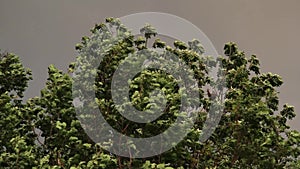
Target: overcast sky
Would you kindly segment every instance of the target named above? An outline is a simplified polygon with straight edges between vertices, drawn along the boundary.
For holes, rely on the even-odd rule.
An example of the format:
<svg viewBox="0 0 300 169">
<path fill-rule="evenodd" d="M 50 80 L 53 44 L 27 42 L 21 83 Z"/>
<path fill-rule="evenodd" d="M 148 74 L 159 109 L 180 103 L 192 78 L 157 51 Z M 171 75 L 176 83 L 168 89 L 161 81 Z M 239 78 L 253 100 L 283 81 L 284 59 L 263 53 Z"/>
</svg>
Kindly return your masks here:
<svg viewBox="0 0 300 169">
<path fill-rule="evenodd" d="M 280 104 L 289 103 L 296 107 L 296 111 L 300 112 L 300 93 L 297 86 L 300 86 L 300 71 L 298 66 L 300 59 L 299 53 L 300 37 L 300 0 L 294 0 L 214 0 L 95 0 L 84 1 L 74 0 L 28 0 L 24 1 L 10 0 L 0 0 L 0 49 L 18 54 L 21 58 L 24 65 L 32 69 L 34 80 L 31 82 L 26 94 L 27 97 L 37 96 L 44 85 L 47 75 L 47 65 L 53 64 L 66 72 L 69 63 L 74 60 L 76 53 L 74 47 L 76 43 L 80 42 L 82 36 L 89 35 L 89 30 L 95 23 L 102 22 L 105 17 L 120 17 L 139 12 L 161 12 L 173 14 L 190 21 L 203 31 L 210 39 L 220 54 L 222 53 L 224 43 L 231 41 L 238 43 L 239 48 L 245 51 L 248 55 L 253 54 L 257 54 L 261 62 L 262 72 L 272 72 L 281 75 L 284 81 L 284 85 L 279 88 L 280 94 Z M 291 123 L 293 128 L 300 129 L 300 113 L 297 113 L 298 117 Z"/>
</svg>

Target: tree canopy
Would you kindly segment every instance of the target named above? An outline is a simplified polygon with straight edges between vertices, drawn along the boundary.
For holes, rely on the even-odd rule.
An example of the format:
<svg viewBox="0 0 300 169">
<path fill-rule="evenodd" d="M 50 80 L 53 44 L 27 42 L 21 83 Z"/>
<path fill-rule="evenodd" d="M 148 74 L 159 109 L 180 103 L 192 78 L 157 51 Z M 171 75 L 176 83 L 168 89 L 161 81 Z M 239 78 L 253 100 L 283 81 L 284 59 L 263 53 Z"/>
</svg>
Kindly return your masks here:
<svg viewBox="0 0 300 169">
<path fill-rule="evenodd" d="M 160 169 L 187 168 L 299 168 L 300 138 L 300 132 L 291 129 L 287 122 L 295 117 L 294 107 L 288 104 L 280 108 L 277 88 L 283 84 L 282 78 L 278 75 L 270 73 L 261 73 L 259 60 L 256 55 L 248 56 L 232 42 L 226 43 L 224 47 L 224 55 L 214 59 L 205 55 L 205 50 L 198 39 L 188 42 L 174 41 L 173 48 L 158 38 L 158 32 L 150 25 L 141 28 L 141 36 L 135 36 L 116 18 L 107 18 L 104 23 L 98 24 L 91 30 L 91 35 L 83 37 L 81 42 L 75 47 L 79 54 L 69 66 L 69 73 L 64 73 L 53 65 L 48 66 L 48 79 L 40 96 L 22 102 L 23 92 L 27 89 L 28 81 L 32 79 L 30 70 L 23 67 L 18 57 L 11 53 L 0 53 L 0 166 L 4 168 L 83 168 L 143 168 L 147 169 L 154 168 Z M 167 98 L 162 115 L 158 118 L 148 123 L 135 123 L 122 116 L 114 104 L 111 92 L 111 87 L 113 83 L 113 75 L 124 59 L 135 53 L 142 52 L 154 57 L 161 55 L 151 52 L 150 48 L 159 49 L 163 54 L 168 53 L 178 58 L 192 70 L 197 83 L 196 91 L 201 104 L 202 109 L 196 111 L 196 118 L 195 122 L 184 139 L 167 151 L 152 157 L 142 158 L 134 158 L 119 156 L 106 150 L 92 139 L 85 131 L 91 126 L 82 125 L 74 106 L 74 83 L 76 79 L 72 74 L 76 73 L 78 64 L 84 63 L 80 74 L 91 67 L 99 55 L 103 56 L 101 63 L 97 68 L 95 81 L 91 84 L 81 84 L 85 86 L 92 86 L 95 93 L 96 105 L 83 104 L 88 107 L 96 107 L 100 109 L 104 118 L 114 129 L 127 136 L 141 138 L 151 137 L 167 130 L 180 116 L 181 91 L 175 78 L 169 74 L 159 69 L 146 69 L 137 74 L 128 82 L 130 102 L 141 112 L 157 105 L 156 101 L 151 101 L 151 92 L 157 89 L 163 91 L 163 96 Z M 218 96 L 224 96 L 224 109 L 219 123 L 212 134 L 206 141 L 202 142 L 199 139 L 203 131 L 208 112 L 212 109 Z M 210 77 L 209 73 L 215 67 L 219 72 L 217 79 Z M 220 87 L 218 82 L 225 82 L 226 92 Z M 137 148 L 133 145 L 129 147 L 122 147 L 133 151 Z M 99 132 L 97 137 L 107 137 Z M 214 87 L 206 90 L 205 85 Z M 80 76 L 79 80 L 88 77 Z M 83 116 L 88 119 L 92 117 Z"/>
</svg>

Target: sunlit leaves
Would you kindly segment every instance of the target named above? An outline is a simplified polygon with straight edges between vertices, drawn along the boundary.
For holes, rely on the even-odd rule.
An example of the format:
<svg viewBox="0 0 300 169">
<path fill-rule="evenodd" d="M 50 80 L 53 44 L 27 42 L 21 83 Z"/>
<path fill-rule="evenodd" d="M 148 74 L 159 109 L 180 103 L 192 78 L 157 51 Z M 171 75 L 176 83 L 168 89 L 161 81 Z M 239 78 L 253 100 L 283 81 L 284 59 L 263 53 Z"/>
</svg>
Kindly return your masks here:
<svg viewBox="0 0 300 169">
<path fill-rule="evenodd" d="M 19 59 L 19 57 L 14 54 L 10 53 L 0 53 L 0 131 L 0 166 L 4 168 L 29 168 L 37 164 L 37 147 L 33 144 L 36 136 L 33 129 L 33 122 L 32 120 L 35 116 L 34 111 L 36 110 L 31 108 L 30 104 L 26 105 L 22 103 L 20 97 L 22 97 L 25 90 L 28 82 L 31 78 L 31 70 L 24 68 Z"/>
</svg>

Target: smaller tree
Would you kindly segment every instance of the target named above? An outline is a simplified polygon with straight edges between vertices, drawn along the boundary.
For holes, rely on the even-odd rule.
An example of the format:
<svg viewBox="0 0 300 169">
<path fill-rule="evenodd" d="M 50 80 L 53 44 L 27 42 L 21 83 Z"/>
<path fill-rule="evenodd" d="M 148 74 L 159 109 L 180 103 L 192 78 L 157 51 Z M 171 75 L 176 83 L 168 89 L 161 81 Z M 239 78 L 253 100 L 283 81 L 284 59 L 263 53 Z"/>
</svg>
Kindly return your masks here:
<svg viewBox="0 0 300 169">
<path fill-rule="evenodd" d="M 31 109 L 29 104 L 23 104 L 21 99 L 26 88 L 30 79 L 31 81 L 31 70 L 24 68 L 20 61 L 18 56 L 12 53 L 0 53 L 0 130 L 1 128 L 0 137 L 0 166 L 6 168 L 29 168 L 37 165 L 38 158 L 38 153 L 37 148 L 34 142 L 36 138 L 33 122 L 33 120 L 35 117 L 33 109 Z"/>
</svg>

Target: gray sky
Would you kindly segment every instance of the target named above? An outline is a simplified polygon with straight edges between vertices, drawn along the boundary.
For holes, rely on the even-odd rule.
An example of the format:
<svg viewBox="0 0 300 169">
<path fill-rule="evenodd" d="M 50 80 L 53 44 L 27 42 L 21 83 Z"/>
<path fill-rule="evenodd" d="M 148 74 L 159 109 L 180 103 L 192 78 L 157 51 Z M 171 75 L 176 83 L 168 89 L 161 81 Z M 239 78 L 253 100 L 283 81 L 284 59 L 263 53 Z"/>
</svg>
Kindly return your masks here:
<svg viewBox="0 0 300 169">
<path fill-rule="evenodd" d="M 67 70 L 68 63 L 74 60 L 76 53 L 74 47 L 76 43 L 80 42 L 82 36 L 89 35 L 89 30 L 95 23 L 102 22 L 105 17 L 120 17 L 139 12 L 161 12 L 173 14 L 190 21 L 202 30 L 210 39 L 221 55 L 224 43 L 231 41 L 236 42 L 240 49 L 244 50 L 248 55 L 253 54 L 257 54 L 261 62 L 262 72 L 270 72 L 278 74 L 282 76 L 285 84 L 279 89 L 280 93 L 280 104 L 288 103 L 296 106 L 296 111 L 300 112 L 300 107 L 299 103 L 300 97 L 300 90 L 296 87 L 300 85 L 300 70 L 298 69 L 300 37 L 300 1 L 298 0 L 218 0 L 157 0 L 92 0 L 88 1 L 70 0 L 59 1 L 57 0 L 50 1 L 34 0 L 19 1 L 15 0 L 0 0 L 0 49 L 18 54 L 21 58 L 24 65 L 32 69 L 34 78 L 26 94 L 27 97 L 37 96 L 44 85 L 47 75 L 47 65 L 52 64 L 63 70 Z M 298 117 L 290 123 L 294 128 L 300 130 L 300 113 L 297 113 Z"/>
</svg>

